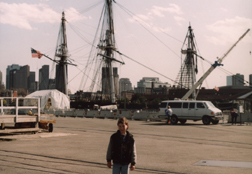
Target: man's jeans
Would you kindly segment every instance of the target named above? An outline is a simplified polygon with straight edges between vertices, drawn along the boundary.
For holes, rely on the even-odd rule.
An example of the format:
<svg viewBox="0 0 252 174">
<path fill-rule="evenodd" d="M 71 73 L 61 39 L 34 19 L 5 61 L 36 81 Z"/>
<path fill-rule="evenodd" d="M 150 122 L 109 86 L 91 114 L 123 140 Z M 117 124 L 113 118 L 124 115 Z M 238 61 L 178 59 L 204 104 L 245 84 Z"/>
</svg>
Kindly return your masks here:
<svg viewBox="0 0 252 174">
<path fill-rule="evenodd" d="M 124 165 L 113 163 L 113 170 L 112 168 L 113 172 L 112 174 L 129 174 L 129 165 Z"/>
</svg>

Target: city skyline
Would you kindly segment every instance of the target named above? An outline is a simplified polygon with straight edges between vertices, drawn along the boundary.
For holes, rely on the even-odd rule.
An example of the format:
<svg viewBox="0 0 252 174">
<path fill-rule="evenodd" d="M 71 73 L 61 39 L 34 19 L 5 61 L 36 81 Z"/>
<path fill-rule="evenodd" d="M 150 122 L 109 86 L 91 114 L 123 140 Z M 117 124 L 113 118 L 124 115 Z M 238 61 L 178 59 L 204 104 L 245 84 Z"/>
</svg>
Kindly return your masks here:
<svg viewBox="0 0 252 174">
<path fill-rule="evenodd" d="M 6 89 L 10 89 L 14 88 L 19 89 L 23 89 L 19 86 L 27 86 L 23 88 L 26 88 L 30 93 L 40 90 L 55 89 L 55 79 L 49 79 L 49 65 L 43 65 L 39 70 L 39 80 L 36 82 L 35 77 L 36 73 L 32 71 L 29 71 L 30 67 L 27 65 L 21 66 L 17 64 L 8 65 L 6 69 L 9 73 L 9 77 L 8 79 L 12 81 L 12 85 L 10 83 Z M 132 87 L 132 84 L 130 78 L 119 78 L 117 73 L 117 69 L 114 68 L 115 76 L 116 95 L 121 96 L 122 91 L 133 91 L 136 93 L 146 93 L 149 89 L 154 88 L 174 88 L 167 82 L 161 82 L 158 77 L 143 77 L 137 82 L 137 86 Z M 233 86 L 235 87 L 252 86 L 252 74 L 249 75 L 249 82 L 247 83 L 251 85 L 244 85 L 244 75 L 238 73 L 231 76 L 226 76 L 226 83 L 224 87 Z M 19 75 L 24 72 L 18 73 L 24 68 L 28 70 L 27 72 L 27 78 Z M 69 89 L 72 95 L 78 91 L 73 92 Z M 0 72 L 0 82 L 1 80 L 1 70 Z M 13 72 L 15 72 L 16 76 L 13 76 Z M 218 86 L 213 89 L 218 89 Z M 98 90 L 92 92 L 98 92 Z M 86 90 L 82 92 L 87 92 Z M 17 84 L 18 81 L 20 84 Z M 20 83 L 21 79 L 22 83 Z"/>
<path fill-rule="evenodd" d="M 215 61 L 217 57 L 222 57 L 228 50 L 248 28 L 252 28 L 252 13 L 250 9 L 252 2 L 248 0 L 244 0 L 242 4 L 239 0 L 225 1 L 200 2 L 192 0 L 187 2 L 177 1 L 163 1 L 159 0 L 155 1 L 144 0 L 135 1 L 131 0 L 125 1 L 118 0 L 113 4 L 114 8 L 115 38 L 118 51 L 175 81 L 181 65 L 180 52 L 189 24 L 191 24 L 199 50 L 200 55 L 206 59 L 211 63 Z M 78 64 L 78 68 L 69 66 L 69 87 L 73 94 L 76 90 L 88 90 L 86 89 L 79 89 L 79 83 L 83 77 L 82 71 L 85 66 L 86 57 L 91 49 L 88 43 L 92 43 L 93 38 L 104 1 L 98 0 L 92 2 L 84 3 L 74 0 L 70 3 L 67 1 L 45 1 L 35 0 L 31 2 L 27 0 L 18 1 L 14 0 L 5 0 L 0 2 L 0 10 L 4 12 L 0 14 L 0 35 L 1 39 L 0 46 L 0 70 L 2 71 L 3 81 L 6 86 L 6 70 L 7 65 L 16 64 L 24 65 L 29 64 L 32 71 L 36 72 L 36 80 L 38 80 L 38 71 L 41 66 L 49 63 L 51 72 L 53 64 L 50 60 L 44 57 L 39 59 L 31 58 L 30 48 L 32 47 L 53 58 L 55 47 L 62 11 L 65 11 L 67 22 L 67 35 L 69 52 L 73 61 Z M 216 86 L 226 86 L 226 76 L 233 75 L 239 73 L 244 75 L 244 80 L 249 81 L 249 74 L 252 74 L 252 56 L 250 52 L 252 51 L 252 35 L 250 31 L 246 37 L 230 52 L 223 62 L 224 66 L 216 69 L 205 81 L 202 86 L 207 88 L 212 89 Z M 159 77 L 161 82 L 167 82 L 173 86 L 173 81 L 163 77 L 124 57 L 123 58 L 125 65 L 121 66 L 117 65 L 119 78 L 130 78 L 133 86 L 137 86 L 137 81 L 143 77 Z M 197 78 L 198 80 L 211 65 L 198 58 L 199 71 Z M 124 7 L 132 12 L 131 16 L 127 15 L 119 5 Z M 80 31 L 83 30 L 81 35 L 82 39 L 73 31 Z M 85 10 L 93 5 L 95 10 Z M 55 73 L 51 73 L 50 78 L 54 77 Z"/>
</svg>

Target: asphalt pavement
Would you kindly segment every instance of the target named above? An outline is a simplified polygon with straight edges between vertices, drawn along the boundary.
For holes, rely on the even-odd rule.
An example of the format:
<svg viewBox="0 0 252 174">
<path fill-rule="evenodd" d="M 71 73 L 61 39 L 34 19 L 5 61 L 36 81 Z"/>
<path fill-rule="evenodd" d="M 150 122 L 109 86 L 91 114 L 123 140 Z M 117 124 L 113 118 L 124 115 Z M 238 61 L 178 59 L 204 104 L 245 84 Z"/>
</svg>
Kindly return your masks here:
<svg viewBox="0 0 252 174">
<path fill-rule="evenodd" d="M 129 130 L 134 136 L 136 142 L 137 154 L 137 159 L 136 170 L 129 172 L 132 174 L 167 174 L 186 174 L 252 174 L 252 126 L 244 124 L 231 125 L 230 123 L 213 125 L 203 125 L 201 121 L 195 122 L 189 121 L 184 125 L 179 124 L 175 125 L 166 125 L 165 122 L 150 122 L 129 120 Z M 109 119 L 57 117 L 54 125 L 54 129 L 52 133 L 45 131 L 35 134 L 27 133 L 7 135 L 0 135 L 0 174 L 21 174 L 25 173 L 42 174 L 48 173 L 63 174 L 111 174 L 112 170 L 106 167 L 106 152 L 110 137 L 117 129 L 117 120 Z"/>
</svg>

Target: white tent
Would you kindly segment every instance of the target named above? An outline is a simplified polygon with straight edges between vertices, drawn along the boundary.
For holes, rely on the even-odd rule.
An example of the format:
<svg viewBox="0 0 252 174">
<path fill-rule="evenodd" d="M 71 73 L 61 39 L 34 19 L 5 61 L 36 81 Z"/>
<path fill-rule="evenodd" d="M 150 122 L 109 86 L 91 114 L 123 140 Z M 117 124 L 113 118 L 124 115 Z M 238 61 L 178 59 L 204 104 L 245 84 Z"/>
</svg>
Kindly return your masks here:
<svg viewBox="0 0 252 174">
<path fill-rule="evenodd" d="M 61 92 L 55 89 L 53 90 L 44 90 L 36 91 L 26 96 L 28 98 L 32 97 L 39 98 L 40 98 L 40 104 L 41 110 L 45 109 L 45 108 L 48 104 L 50 100 L 51 104 L 50 102 L 50 109 L 70 109 L 70 101 L 68 96 Z"/>
</svg>

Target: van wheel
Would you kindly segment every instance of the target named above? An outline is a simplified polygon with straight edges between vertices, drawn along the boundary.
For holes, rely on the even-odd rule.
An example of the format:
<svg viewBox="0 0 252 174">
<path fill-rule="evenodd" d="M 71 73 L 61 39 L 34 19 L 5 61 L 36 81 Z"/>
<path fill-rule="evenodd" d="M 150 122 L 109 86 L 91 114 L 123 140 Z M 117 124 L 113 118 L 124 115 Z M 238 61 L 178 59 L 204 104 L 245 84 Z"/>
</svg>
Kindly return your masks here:
<svg viewBox="0 0 252 174">
<path fill-rule="evenodd" d="M 210 118 L 211 117 L 206 116 L 205 115 L 202 119 L 203 124 L 205 125 L 209 125 L 211 121 Z"/>
<path fill-rule="evenodd" d="M 178 120 L 179 119 L 175 116 L 172 116 L 170 121 L 171 121 L 172 126 L 173 125 L 177 124 Z"/>
<path fill-rule="evenodd" d="M 185 124 L 187 120 L 180 120 L 181 125 L 182 124 Z"/>
<path fill-rule="evenodd" d="M 219 122 L 219 120 L 212 120 L 212 124 L 218 124 Z"/>
</svg>

